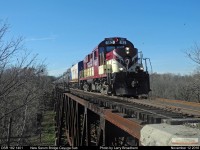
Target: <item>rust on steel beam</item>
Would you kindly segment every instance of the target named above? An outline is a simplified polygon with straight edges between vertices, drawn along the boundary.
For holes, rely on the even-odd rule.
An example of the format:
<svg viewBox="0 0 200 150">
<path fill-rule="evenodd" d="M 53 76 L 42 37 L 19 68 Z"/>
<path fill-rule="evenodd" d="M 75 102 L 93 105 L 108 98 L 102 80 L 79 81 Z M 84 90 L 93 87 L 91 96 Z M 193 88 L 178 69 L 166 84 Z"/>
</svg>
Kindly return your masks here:
<svg viewBox="0 0 200 150">
<path fill-rule="evenodd" d="M 65 93 L 65 95 L 66 95 L 72 99 L 76 101 L 80 104 L 84 106 L 88 106 L 87 105 L 89 102 L 83 99 L 73 95 L 69 93 Z"/>
<path fill-rule="evenodd" d="M 66 95 L 75 101 L 76 101 L 80 104 L 86 107 L 92 111 L 100 115 L 108 121 L 112 123 L 113 124 L 126 132 L 134 137 L 138 139 L 140 139 L 140 130 L 141 130 L 143 126 L 141 125 L 135 120 L 131 118 L 125 118 L 122 116 L 116 113 L 112 112 L 112 109 L 105 109 L 94 104 L 90 103 L 90 102 L 78 97 L 73 95 L 69 93 L 65 93 L 65 95 Z"/>
<path fill-rule="evenodd" d="M 112 123 L 113 124 L 120 128 L 134 137 L 138 139 L 140 139 L 140 130 L 141 130 L 143 126 L 141 125 L 137 122 L 127 118 L 125 118 L 115 113 L 113 113 L 111 109 L 109 109 L 105 110 L 107 109 L 103 110 L 103 112 L 105 119 Z"/>
</svg>

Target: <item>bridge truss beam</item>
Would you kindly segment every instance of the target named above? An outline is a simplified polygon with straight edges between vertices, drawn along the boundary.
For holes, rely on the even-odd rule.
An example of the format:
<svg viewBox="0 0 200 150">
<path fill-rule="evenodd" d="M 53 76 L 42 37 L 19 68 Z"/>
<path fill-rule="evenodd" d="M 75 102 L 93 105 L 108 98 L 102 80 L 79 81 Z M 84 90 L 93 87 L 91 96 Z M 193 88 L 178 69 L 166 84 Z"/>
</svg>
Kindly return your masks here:
<svg viewBox="0 0 200 150">
<path fill-rule="evenodd" d="M 82 146 L 130 146 L 139 145 L 140 133 L 141 128 L 142 130 L 142 125 L 133 118 L 125 118 L 125 115 L 116 111 L 112 109 L 108 109 L 98 104 L 93 101 L 89 101 L 82 98 L 80 98 L 69 93 L 56 92 L 57 102 L 55 106 L 56 116 L 55 118 L 56 122 L 56 145 Z"/>
</svg>

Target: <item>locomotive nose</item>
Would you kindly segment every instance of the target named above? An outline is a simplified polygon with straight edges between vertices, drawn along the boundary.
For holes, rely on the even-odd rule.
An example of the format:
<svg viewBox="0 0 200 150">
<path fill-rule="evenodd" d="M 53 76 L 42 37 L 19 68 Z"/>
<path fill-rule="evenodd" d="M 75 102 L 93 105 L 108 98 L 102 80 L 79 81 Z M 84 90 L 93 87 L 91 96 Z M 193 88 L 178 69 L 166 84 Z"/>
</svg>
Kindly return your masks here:
<svg viewBox="0 0 200 150">
<path fill-rule="evenodd" d="M 137 82 L 133 80 L 131 83 L 131 85 L 132 87 L 136 87 L 137 86 Z"/>
<path fill-rule="evenodd" d="M 131 61 L 131 59 L 127 57 L 124 59 L 125 64 L 128 66 Z"/>
<path fill-rule="evenodd" d="M 130 69 L 132 62 L 132 61 L 130 57 L 128 56 L 127 55 L 124 59 L 124 65 L 127 69 L 127 71 L 129 67 Z"/>
</svg>

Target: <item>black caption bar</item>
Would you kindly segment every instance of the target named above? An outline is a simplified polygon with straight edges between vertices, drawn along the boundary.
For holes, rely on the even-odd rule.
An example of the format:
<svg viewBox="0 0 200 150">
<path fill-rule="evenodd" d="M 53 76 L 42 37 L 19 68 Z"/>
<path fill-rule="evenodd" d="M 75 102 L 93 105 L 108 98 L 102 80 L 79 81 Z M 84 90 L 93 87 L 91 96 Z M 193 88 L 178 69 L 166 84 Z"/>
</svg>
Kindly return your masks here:
<svg viewBox="0 0 200 150">
<path fill-rule="evenodd" d="M 154 150 L 158 149 L 158 150 L 162 149 L 179 150 L 199 150 L 200 147 L 198 146 L 148 146 L 150 147 L 146 146 L 113 146 L 91 146 L 85 147 L 87 146 L 79 147 L 74 147 L 56 146 L 0 146 L 0 150 L 27 150 L 25 149 L 32 150 L 88 150 L 92 149 L 107 150 L 140 150 L 145 149 L 143 150 L 150 149 L 154 149 Z"/>
</svg>

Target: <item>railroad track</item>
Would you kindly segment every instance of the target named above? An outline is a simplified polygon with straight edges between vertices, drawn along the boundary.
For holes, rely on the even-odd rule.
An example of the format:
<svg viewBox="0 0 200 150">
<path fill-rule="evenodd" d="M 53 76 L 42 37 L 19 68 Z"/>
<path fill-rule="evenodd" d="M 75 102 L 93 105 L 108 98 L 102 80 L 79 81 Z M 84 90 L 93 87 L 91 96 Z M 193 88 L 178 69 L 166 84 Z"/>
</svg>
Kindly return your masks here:
<svg viewBox="0 0 200 150">
<path fill-rule="evenodd" d="M 74 89 L 70 89 L 70 92 L 75 95 L 81 98 L 86 99 L 92 103 L 104 108 L 112 109 L 117 112 L 122 113 L 125 117 L 130 118 L 134 118 L 138 120 L 140 120 L 140 124 L 151 124 L 158 123 L 167 122 L 170 124 L 182 124 L 185 122 L 200 122 L 200 112 L 196 109 L 194 110 L 187 108 L 180 107 L 168 105 L 166 104 L 162 104 L 157 101 L 146 99 L 141 99 L 141 100 L 130 98 L 111 96 L 106 96 L 102 95 L 99 93 L 85 92 L 80 90 Z"/>
<path fill-rule="evenodd" d="M 164 106 L 170 109 L 175 109 L 183 113 L 194 114 L 192 115 L 200 116 L 200 103 L 192 102 L 185 101 L 181 100 L 174 100 L 159 98 L 158 98 L 154 100 L 153 99 L 153 103 L 157 103 L 156 104 Z"/>
</svg>

